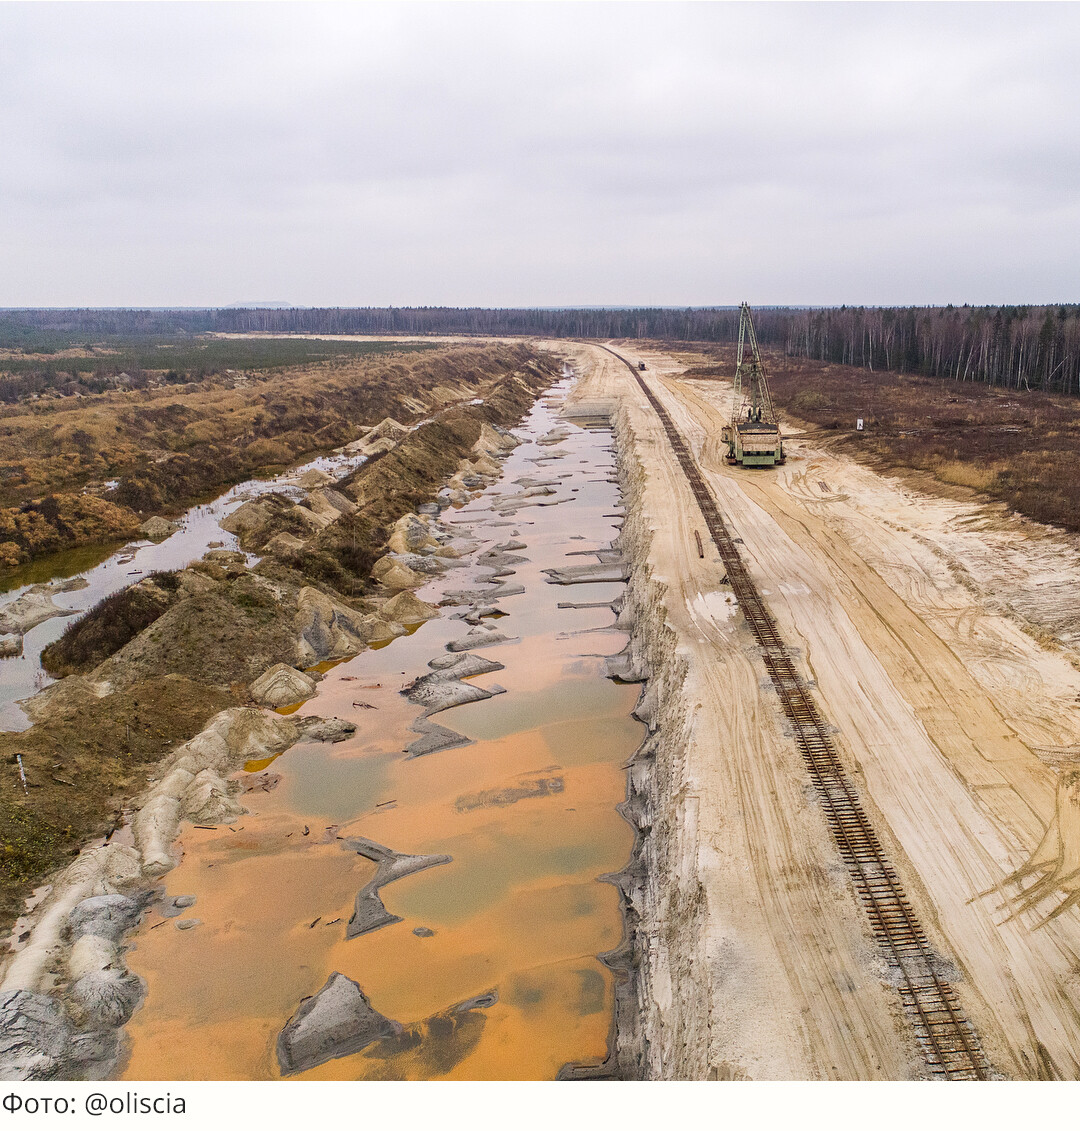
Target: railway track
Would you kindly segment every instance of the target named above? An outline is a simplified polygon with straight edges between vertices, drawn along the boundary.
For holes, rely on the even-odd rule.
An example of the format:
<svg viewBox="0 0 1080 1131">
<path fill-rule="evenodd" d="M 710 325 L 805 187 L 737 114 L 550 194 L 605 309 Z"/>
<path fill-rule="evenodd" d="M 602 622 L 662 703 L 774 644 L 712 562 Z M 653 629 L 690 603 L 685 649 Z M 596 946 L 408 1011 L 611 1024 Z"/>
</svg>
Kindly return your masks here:
<svg viewBox="0 0 1080 1131">
<path fill-rule="evenodd" d="M 989 1078 L 990 1066 L 952 986 L 940 973 L 941 959 L 935 954 L 873 829 L 831 737 L 831 731 L 795 667 L 775 621 L 758 592 L 717 505 L 672 418 L 634 366 L 612 349 L 601 347 L 626 364 L 660 420 L 701 511 L 705 524 L 726 568 L 727 577 L 755 639 L 825 813 L 826 819 L 866 914 L 927 1065 L 934 1075 L 953 1080 L 983 1080 Z"/>
</svg>

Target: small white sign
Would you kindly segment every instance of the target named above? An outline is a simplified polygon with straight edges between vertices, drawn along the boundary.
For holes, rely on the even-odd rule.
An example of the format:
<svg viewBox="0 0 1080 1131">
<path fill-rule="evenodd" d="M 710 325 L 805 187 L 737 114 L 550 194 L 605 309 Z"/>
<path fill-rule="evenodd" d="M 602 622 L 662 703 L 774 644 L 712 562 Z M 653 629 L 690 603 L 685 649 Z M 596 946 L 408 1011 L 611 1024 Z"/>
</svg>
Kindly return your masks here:
<svg viewBox="0 0 1080 1131">
<path fill-rule="evenodd" d="M 864 422 L 863 418 L 857 418 L 856 428 L 860 431 L 864 429 Z"/>
</svg>

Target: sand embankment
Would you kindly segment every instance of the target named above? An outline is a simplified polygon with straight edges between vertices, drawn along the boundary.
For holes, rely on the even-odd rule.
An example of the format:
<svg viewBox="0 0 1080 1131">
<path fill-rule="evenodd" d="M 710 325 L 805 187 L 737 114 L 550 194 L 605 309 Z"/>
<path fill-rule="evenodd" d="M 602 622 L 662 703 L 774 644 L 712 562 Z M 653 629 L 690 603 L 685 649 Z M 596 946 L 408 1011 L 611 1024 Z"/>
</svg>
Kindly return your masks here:
<svg viewBox="0 0 1080 1131">
<path fill-rule="evenodd" d="M 839 729 L 836 744 L 997 1072 L 1015 1079 L 1080 1076 L 1075 969 L 1080 923 L 1067 862 L 1074 858 L 1072 785 L 1080 732 L 1074 704 L 1080 687 L 1071 645 L 1076 612 L 1063 597 L 1076 570 L 1076 541 L 989 508 L 926 497 L 802 441 L 791 442 L 787 467 L 765 473 L 728 468 L 716 440 L 730 407 L 730 387 L 718 382 L 679 382 L 680 365 L 662 353 L 627 351 L 632 361 L 645 357 L 650 384 L 676 420 L 826 718 Z M 628 509 L 622 547 L 634 565 L 625 615 L 634 617 L 634 640 L 651 667 L 658 736 L 633 772 L 646 836 L 634 878 L 644 1073 L 653 1077 L 904 1078 L 924 1073 L 796 751 L 783 729 L 780 708 L 710 545 L 699 560 L 693 535 L 702 520 L 656 419 L 616 359 L 590 350 L 597 387 L 616 397 Z"/>
</svg>

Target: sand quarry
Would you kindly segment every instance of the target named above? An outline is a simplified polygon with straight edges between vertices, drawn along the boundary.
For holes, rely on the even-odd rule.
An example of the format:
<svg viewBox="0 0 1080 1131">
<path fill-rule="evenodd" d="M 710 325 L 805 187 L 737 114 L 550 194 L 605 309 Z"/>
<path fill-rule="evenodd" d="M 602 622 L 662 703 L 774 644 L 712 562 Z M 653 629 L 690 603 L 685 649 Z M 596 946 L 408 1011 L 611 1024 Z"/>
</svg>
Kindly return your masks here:
<svg viewBox="0 0 1080 1131">
<path fill-rule="evenodd" d="M 991 1079 L 1080 1078 L 1080 663 L 1075 592 L 1080 540 L 1019 518 L 1000 506 L 930 496 L 829 451 L 811 435 L 787 427 L 785 466 L 756 472 L 727 465 L 719 434 L 731 411 L 732 386 L 724 380 L 683 380 L 684 365 L 672 354 L 616 344 L 626 364 L 600 345 L 539 343 L 567 360 L 578 378 L 561 410 L 569 420 L 611 422 L 623 508 L 612 557 L 623 593 L 601 599 L 630 641 L 608 670 L 623 682 L 644 682 L 634 714 L 647 732 L 628 762 L 623 816 L 637 836 L 623 872 L 606 874 L 612 916 L 618 888 L 626 931 L 619 945 L 609 923 L 572 958 L 598 954 L 607 973 L 589 970 L 606 1004 L 578 1008 L 591 1027 L 579 1046 L 552 1049 L 543 1064 L 487 1052 L 478 1035 L 454 1073 L 465 1076 L 563 1076 L 714 1080 L 925 1079 L 935 1074 L 843 858 L 758 646 L 660 417 L 628 366 L 646 363 L 641 377 L 682 435 L 802 679 L 831 730 L 833 746 L 932 949 L 935 974 L 954 989 Z M 151 993 L 134 1020 L 129 1079 L 162 1073 L 146 1035 L 163 1003 L 187 1024 L 183 978 L 166 987 L 174 935 L 148 935 L 177 906 L 145 919 L 136 956 Z M 426 1034 L 444 1006 L 490 1016 L 493 1041 L 514 994 L 492 997 L 478 977 L 422 1004 L 401 998 L 392 1014 Z M 299 996 L 313 990 L 297 984 L 251 1039 L 251 1064 L 232 1071 L 258 1075 L 266 1045 Z M 388 958 L 386 987 L 376 983 L 369 960 L 355 967 L 377 1010 L 392 1000 L 396 964 Z M 185 825 L 178 878 L 194 878 L 204 840 Z M 323 989 L 349 1014 L 353 983 L 338 963 Z M 115 1074 L 119 1053 L 94 1049 L 79 1075 Z M 559 787 L 514 792 L 515 803 L 565 806 Z M 368 838 L 356 851 L 367 879 L 388 850 Z M 320 1073 L 357 1078 L 346 1049 Z M 420 845 L 403 836 L 409 852 L 441 853 L 446 846 L 434 835 Z M 614 716 L 627 721 L 638 688 L 624 687 Z M 432 868 L 406 884 L 442 884 L 450 869 Z M 296 741 L 277 715 L 272 748 Z M 6 984 L 31 960 L 29 951 L 5 969 Z M 511 495 L 503 503 L 548 505 L 555 500 Z M 526 562 L 503 555 L 493 579 Z M 597 868 L 587 861 L 578 880 L 591 891 Z M 308 1063 L 289 1046 L 283 1073 Z M 336 896 L 347 905 L 356 879 L 350 872 Z M 495 505 L 492 524 L 518 533 Z M 540 1030 L 521 1024 L 522 1049 Z M 607 1058 L 598 1056 L 613 1008 Z M 586 488 L 563 476 L 566 496 Z M 531 462 L 567 457 L 556 447 Z M 213 921 L 231 922 L 228 900 Z M 188 1075 L 221 1071 L 192 1063 Z M 385 708 L 401 697 L 388 683 Z M 419 1060 L 404 1075 L 427 1075 Z M 371 936 L 394 949 L 387 931 Z M 515 644 L 505 641 L 497 669 Z"/>
</svg>

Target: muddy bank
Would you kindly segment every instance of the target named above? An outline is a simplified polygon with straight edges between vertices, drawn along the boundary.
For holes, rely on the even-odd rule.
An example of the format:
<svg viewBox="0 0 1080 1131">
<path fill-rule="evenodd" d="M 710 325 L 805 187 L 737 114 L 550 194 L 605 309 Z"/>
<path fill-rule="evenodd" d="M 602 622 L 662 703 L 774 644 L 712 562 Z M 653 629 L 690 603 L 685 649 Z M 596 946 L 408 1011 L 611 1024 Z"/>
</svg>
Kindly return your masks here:
<svg viewBox="0 0 1080 1131">
<path fill-rule="evenodd" d="M 433 525 L 420 536 L 432 544 L 417 547 L 416 528 L 431 522 L 431 514 L 406 516 L 429 505 L 448 476 L 488 474 L 505 436 L 498 430 L 517 421 L 553 376 L 551 359 L 529 362 L 496 381 L 474 387 L 485 395 L 443 411 L 413 429 L 393 430 L 385 420 L 372 447 L 383 447 L 355 473 L 338 482 L 299 489 L 266 507 L 265 521 L 245 528 L 249 544 L 262 557 L 253 568 L 246 553 L 218 550 L 187 568 L 145 578 L 79 619 L 49 651 L 50 662 L 64 678 L 24 705 L 35 724 L 20 734 L 0 733 L 0 763 L 10 768 L 0 781 L 0 920 L 10 924 L 26 891 L 89 837 L 108 833 L 125 800 L 143 786 L 149 766 L 176 741 L 192 736 L 217 709 L 273 700 L 274 692 L 250 685 L 277 665 L 307 668 L 351 655 L 371 644 L 398 636 L 424 615 L 407 592 L 424 583 L 431 562 L 438 571 L 454 567 L 454 531 Z M 394 573 L 372 578 L 371 568 L 389 544 L 406 551 L 383 557 Z M 447 491 L 441 505 L 471 496 L 464 486 Z M 48 612 L 44 592 L 30 612 Z M 410 562 L 409 545 L 424 551 Z"/>
<path fill-rule="evenodd" d="M 231 798 L 223 776 L 252 758 L 273 756 L 300 740 L 337 741 L 354 729 L 349 723 L 312 717 L 294 720 L 252 709 L 230 708 L 217 714 L 195 738 L 175 749 L 162 777 L 152 786 L 134 817 L 129 837 L 87 849 L 55 880 L 14 940 L 15 952 L 5 964 L 0 989 L 0 1078 L 9 1080 L 105 1078 L 117 1069 L 122 1048 L 120 1030 L 130 1019 L 146 991 L 142 981 L 128 970 L 122 940 L 148 907 L 162 900 L 154 882 L 176 865 L 171 847 L 181 820 L 222 822 L 236 817 L 242 810 Z M 165 915 L 195 902 L 175 900 L 164 907 Z M 198 921 L 189 919 L 176 922 L 179 929 L 191 929 Z"/>
<path fill-rule="evenodd" d="M 553 582 L 565 585 L 590 578 L 627 580 L 625 592 L 615 605 L 618 627 L 630 635 L 627 647 L 607 659 L 607 673 L 617 681 L 641 684 L 641 693 L 633 715 L 647 727 L 643 740 L 626 765 L 626 799 L 618 809 L 634 832 L 633 850 L 625 867 L 607 877 L 620 891 L 625 933 L 619 946 L 599 956 L 615 975 L 615 1005 L 608 1057 L 601 1063 L 566 1064 L 559 1077 L 570 1080 L 613 1079 L 707 1078 L 708 995 L 701 992 L 701 978 L 686 974 L 707 969 L 704 896 L 693 863 L 697 855 L 695 798 L 688 795 L 684 761 L 689 726 L 682 691 L 687 667 L 665 618 L 665 585 L 653 576 L 648 563 L 652 533 L 642 507 L 644 473 L 635 451 L 636 438 L 625 410 L 613 411 L 618 472 L 626 518 L 610 553 L 597 564 L 553 571 Z"/>
<path fill-rule="evenodd" d="M 388 1063 L 388 1078 L 398 1078 L 400 1073 L 392 1068 L 395 1061 L 405 1060 L 422 1049 L 425 1057 L 442 1064 L 458 1062 L 474 1047 L 486 1022 L 483 1012 L 498 1001 L 497 991 L 491 991 L 456 1004 L 421 1022 L 407 1026 L 385 1017 L 374 1009 L 359 984 L 335 971 L 318 994 L 305 1000 L 279 1036 L 276 1049 L 283 1076 L 307 1071 L 329 1061 L 367 1050 L 367 1058 Z"/>
</svg>

